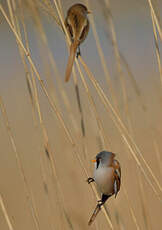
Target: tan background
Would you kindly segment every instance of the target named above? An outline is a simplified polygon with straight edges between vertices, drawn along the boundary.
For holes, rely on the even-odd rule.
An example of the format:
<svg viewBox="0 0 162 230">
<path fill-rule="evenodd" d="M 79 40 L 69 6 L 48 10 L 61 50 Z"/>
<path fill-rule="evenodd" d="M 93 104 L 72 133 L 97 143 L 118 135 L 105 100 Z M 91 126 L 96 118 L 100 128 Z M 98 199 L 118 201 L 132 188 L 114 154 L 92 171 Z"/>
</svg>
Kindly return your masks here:
<svg viewBox="0 0 162 230">
<path fill-rule="evenodd" d="M 44 152 L 42 132 L 37 118 L 36 123 L 33 119 L 31 104 L 26 84 L 25 75 L 14 36 L 6 22 L 1 14 L 2 20 L 0 27 L 1 31 L 0 40 L 0 95 L 3 99 L 14 136 L 16 144 L 28 182 L 32 191 L 38 214 L 39 229 L 54 229 L 58 230 L 67 229 L 89 229 L 87 222 L 96 204 L 96 199 L 90 186 L 85 182 L 86 177 L 75 155 L 74 149 L 67 139 L 65 134 L 58 120 L 51 110 L 48 102 L 39 86 L 39 98 L 44 121 L 48 134 L 53 156 L 55 160 L 58 179 L 62 194 L 58 188 L 58 183 L 53 178 L 50 167 L 50 163 Z M 148 163 L 160 183 L 162 176 L 162 159 L 161 154 L 162 146 L 161 142 L 162 134 L 161 118 L 162 114 L 162 90 L 155 52 L 155 48 L 150 11 L 147 1 L 129 1 L 123 0 L 121 5 L 121 1 L 111 1 L 112 11 L 119 47 L 125 57 L 134 76 L 140 90 L 140 97 L 136 94 L 126 70 L 124 68 L 124 82 L 127 101 L 126 107 L 123 101 L 122 92 L 111 43 L 105 33 L 107 25 L 102 14 L 102 7 L 94 0 L 92 10 L 105 57 L 106 64 L 111 74 L 111 78 L 120 111 L 121 118 L 129 129 L 144 158 Z M 99 135 L 94 115 L 89 103 L 88 99 L 78 74 L 78 79 L 84 116 L 86 137 L 82 138 L 80 126 L 80 116 L 77 105 L 74 87 L 72 79 L 68 84 L 64 84 L 64 74 L 67 57 L 67 51 L 63 36 L 51 19 L 42 14 L 42 20 L 50 49 L 55 59 L 60 73 L 59 77 L 64 90 L 68 97 L 71 106 L 69 112 L 66 107 L 55 75 L 49 63 L 48 51 L 41 41 L 38 30 L 29 17 L 30 11 L 25 11 L 25 17 L 29 39 L 29 44 L 32 51 L 32 57 L 51 96 L 53 96 L 53 85 L 56 93 L 55 98 L 65 121 L 72 134 L 77 147 L 77 152 L 80 156 L 90 176 L 94 173 L 91 161 L 102 148 L 99 142 Z M 111 144 L 109 150 L 115 152 L 122 168 L 122 181 L 121 190 L 116 199 L 112 198 L 105 204 L 115 229 L 129 229 L 133 230 L 137 228 L 130 213 L 132 209 L 140 230 L 147 229 L 160 230 L 162 225 L 162 206 L 138 167 L 129 150 L 124 144 L 108 113 L 105 109 L 90 82 L 88 81 L 99 114 L 104 124 L 104 130 Z M 3 118 L 0 115 L 0 191 L 3 196 L 7 211 L 15 230 L 31 230 L 36 229 L 32 218 L 28 201 L 22 178 L 16 162 L 16 158 L 6 130 Z M 110 96 L 97 50 L 95 40 L 91 29 L 87 39 L 81 49 L 83 57 L 108 97 Z M 100 213 L 91 229 L 109 229 L 104 215 Z M 1 209 L 0 210 L 0 229 L 7 230 L 8 228 Z M 65 10 L 76 1 L 62 1 Z M 46 194 L 42 178 L 44 174 L 48 189 Z M 129 201 L 125 198 L 124 187 L 128 193 Z M 144 166 L 144 168 L 151 181 L 154 181 Z M 141 193 L 140 184 L 144 187 Z M 42 177 L 42 161 L 44 170 Z M 72 126 L 75 121 L 76 127 Z M 75 120 L 70 119 L 72 115 Z M 84 147 L 87 149 L 85 154 Z M 5 1 L 2 1 L 4 7 Z M 160 52 L 162 48 L 160 44 Z"/>
</svg>

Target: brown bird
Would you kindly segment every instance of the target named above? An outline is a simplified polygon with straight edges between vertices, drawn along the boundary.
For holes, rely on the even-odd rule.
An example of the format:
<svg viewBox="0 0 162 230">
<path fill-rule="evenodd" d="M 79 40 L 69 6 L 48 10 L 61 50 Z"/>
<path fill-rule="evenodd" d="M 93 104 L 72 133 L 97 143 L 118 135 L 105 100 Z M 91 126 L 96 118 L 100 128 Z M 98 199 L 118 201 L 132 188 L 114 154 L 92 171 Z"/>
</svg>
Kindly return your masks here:
<svg viewBox="0 0 162 230">
<path fill-rule="evenodd" d="M 99 188 L 102 194 L 102 196 L 101 200 L 99 200 L 97 205 L 88 223 L 88 225 L 91 225 L 94 220 L 101 209 L 101 207 L 107 200 L 109 198 L 113 195 L 115 194 L 115 198 L 120 189 L 121 177 L 121 170 L 120 165 L 118 161 L 113 158 L 115 158 L 115 154 L 111 152 L 103 151 L 98 154 L 97 155 L 95 160 L 92 161 L 95 162 L 94 178 L 89 178 L 88 177 L 87 182 L 90 183 L 95 181 Z"/>
<path fill-rule="evenodd" d="M 89 29 L 89 21 L 87 15 L 88 14 L 90 13 L 87 8 L 87 7 L 82 4 L 76 4 L 72 6 L 68 9 L 67 16 L 65 20 L 65 25 L 69 34 L 71 40 L 70 53 L 68 60 L 67 66 L 66 68 L 65 79 L 66 83 L 70 78 L 73 65 L 77 48 L 79 49 L 79 51 L 76 56 L 80 55 L 80 51 L 79 47 L 82 42 L 84 41 L 87 36 Z"/>
</svg>

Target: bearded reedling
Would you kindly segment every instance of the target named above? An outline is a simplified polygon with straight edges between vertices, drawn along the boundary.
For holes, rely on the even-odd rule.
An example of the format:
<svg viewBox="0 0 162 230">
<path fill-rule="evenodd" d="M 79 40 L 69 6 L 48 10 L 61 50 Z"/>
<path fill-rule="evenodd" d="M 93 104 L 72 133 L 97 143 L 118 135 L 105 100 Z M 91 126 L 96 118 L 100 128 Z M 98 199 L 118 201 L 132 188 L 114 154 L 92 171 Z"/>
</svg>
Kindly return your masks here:
<svg viewBox="0 0 162 230">
<path fill-rule="evenodd" d="M 74 61 L 77 49 L 78 47 L 79 51 L 77 54 L 77 58 L 79 54 L 80 56 L 80 51 L 79 47 L 82 42 L 84 41 L 88 34 L 89 30 L 89 21 L 87 16 L 90 12 L 88 11 L 87 7 L 82 4 L 76 4 L 72 6 L 68 9 L 67 16 L 65 20 L 65 25 L 69 34 L 71 40 L 70 53 L 68 60 L 67 66 L 66 68 L 65 79 L 66 83 L 70 78 Z"/>
<path fill-rule="evenodd" d="M 121 177 L 121 170 L 119 162 L 115 159 L 115 154 L 111 152 L 103 151 L 99 153 L 98 153 L 95 160 L 92 161 L 95 162 L 94 177 L 95 178 L 88 178 L 87 181 L 88 183 L 95 182 L 98 186 L 102 194 L 102 196 L 101 200 L 99 200 L 97 205 L 87 225 L 91 225 L 94 220 L 101 209 L 102 205 L 113 195 L 115 194 L 115 198 L 120 189 Z"/>
</svg>

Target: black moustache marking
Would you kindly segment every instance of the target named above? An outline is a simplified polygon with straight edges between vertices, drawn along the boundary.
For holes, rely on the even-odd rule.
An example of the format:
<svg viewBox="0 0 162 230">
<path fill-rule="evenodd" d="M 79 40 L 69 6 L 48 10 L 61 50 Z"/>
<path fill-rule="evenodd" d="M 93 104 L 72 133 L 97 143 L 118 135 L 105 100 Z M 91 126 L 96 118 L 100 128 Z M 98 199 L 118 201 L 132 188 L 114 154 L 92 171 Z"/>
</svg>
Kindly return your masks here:
<svg viewBox="0 0 162 230">
<path fill-rule="evenodd" d="M 98 168 L 100 161 L 98 158 L 97 161 L 96 170 Z"/>
</svg>

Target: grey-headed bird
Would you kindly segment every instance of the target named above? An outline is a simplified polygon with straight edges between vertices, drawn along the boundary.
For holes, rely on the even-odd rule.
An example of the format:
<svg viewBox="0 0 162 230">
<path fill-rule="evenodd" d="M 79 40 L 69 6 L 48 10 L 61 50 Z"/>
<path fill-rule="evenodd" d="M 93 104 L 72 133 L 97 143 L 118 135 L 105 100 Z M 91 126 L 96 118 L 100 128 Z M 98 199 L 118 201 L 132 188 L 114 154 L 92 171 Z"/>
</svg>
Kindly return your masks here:
<svg viewBox="0 0 162 230">
<path fill-rule="evenodd" d="M 87 7 L 82 4 L 76 4 L 72 6 L 68 9 L 67 16 L 65 20 L 65 25 L 69 34 L 71 40 L 70 53 L 68 60 L 67 67 L 66 66 L 65 81 L 67 82 L 70 78 L 73 65 L 77 48 L 79 49 L 80 44 L 84 41 L 88 34 L 89 30 L 89 21 L 87 15 L 91 12 L 89 11 L 88 11 Z M 77 57 L 80 53 L 80 49 L 79 52 L 77 55 Z"/>
<path fill-rule="evenodd" d="M 115 154 L 111 152 L 103 151 L 96 155 L 96 159 L 91 161 L 95 162 L 94 176 L 92 179 L 91 177 L 87 179 L 87 183 L 96 182 L 97 185 L 102 194 L 102 196 L 101 200 L 99 200 L 97 205 L 88 223 L 88 225 L 91 225 L 98 213 L 101 209 L 101 207 L 107 200 L 109 198 L 113 195 L 115 194 L 115 198 L 120 189 L 121 179 L 121 170 L 119 162 L 115 159 Z"/>
</svg>

